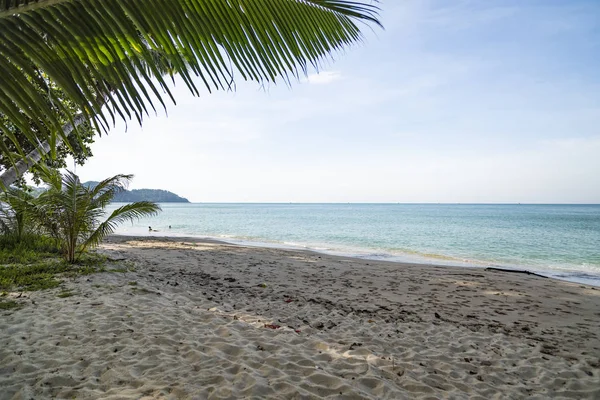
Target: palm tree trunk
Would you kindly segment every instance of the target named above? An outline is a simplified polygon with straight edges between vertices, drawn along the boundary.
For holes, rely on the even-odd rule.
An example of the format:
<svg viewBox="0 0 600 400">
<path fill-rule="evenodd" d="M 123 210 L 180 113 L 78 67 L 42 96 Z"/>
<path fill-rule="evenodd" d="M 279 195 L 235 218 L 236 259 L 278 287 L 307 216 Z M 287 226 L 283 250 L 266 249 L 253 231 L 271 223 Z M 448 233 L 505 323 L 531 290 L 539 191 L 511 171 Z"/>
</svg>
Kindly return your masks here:
<svg viewBox="0 0 600 400">
<path fill-rule="evenodd" d="M 24 159 L 19 160 L 16 164 L 9 168 L 0 175 L 0 188 L 7 188 L 18 179 L 34 165 L 38 163 L 50 150 L 50 146 L 48 140 L 39 147 L 30 152 Z M 63 126 L 63 133 L 67 136 L 73 132 L 75 128 L 85 122 L 85 118 L 83 114 L 78 114 L 74 119 L 74 124 L 68 123 Z M 58 139 L 57 145 L 60 144 L 60 139 Z"/>
</svg>

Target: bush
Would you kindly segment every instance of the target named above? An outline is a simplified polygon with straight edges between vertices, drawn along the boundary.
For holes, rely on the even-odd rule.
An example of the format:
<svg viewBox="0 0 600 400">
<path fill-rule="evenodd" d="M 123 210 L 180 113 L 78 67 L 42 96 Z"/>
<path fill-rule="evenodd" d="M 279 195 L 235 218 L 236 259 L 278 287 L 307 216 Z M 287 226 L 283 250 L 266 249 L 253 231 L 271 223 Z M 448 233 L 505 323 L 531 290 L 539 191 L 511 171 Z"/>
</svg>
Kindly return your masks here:
<svg viewBox="0 0 600 400">
<path fill-rule="evenodd" d="M 56 256 L 60 251 L 56 244 L 56 241 L 51 238 L 38 235 L 29 234 L 23 236 L 19 239 L 16 235 L 0 235 L 0 264 L 30 264 L 51 257 Z"/>
</svg>

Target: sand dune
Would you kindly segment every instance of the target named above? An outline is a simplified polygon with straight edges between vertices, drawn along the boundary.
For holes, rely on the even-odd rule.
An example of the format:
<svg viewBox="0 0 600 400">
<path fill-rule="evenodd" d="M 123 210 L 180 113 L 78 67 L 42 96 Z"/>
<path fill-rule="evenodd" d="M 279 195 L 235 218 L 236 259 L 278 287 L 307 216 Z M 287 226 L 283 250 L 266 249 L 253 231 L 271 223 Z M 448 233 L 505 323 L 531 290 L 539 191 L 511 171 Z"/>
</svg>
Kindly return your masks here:
<svg viewBox="0 0 600 400">
<path fill-rule="evenodd" d="M 356 399 L 409 399 L 600 398 L 600 288 L 528 276 L 475 269 L 408 265 L 352 259 L 305 252 L 235 246 L 203 240 L 132 238 L 114 236 L 100 250 L 132 267 L 136 271 L 95 274 L 63 283 L 77 294 L 69 298 L 57 298 L 58 290 L 31 293 L 22 309 L 0 314 L 0 399 L 78 398 L 129 399 L 239 399 L 310 399 L 315 398 Z"/>
</svg>

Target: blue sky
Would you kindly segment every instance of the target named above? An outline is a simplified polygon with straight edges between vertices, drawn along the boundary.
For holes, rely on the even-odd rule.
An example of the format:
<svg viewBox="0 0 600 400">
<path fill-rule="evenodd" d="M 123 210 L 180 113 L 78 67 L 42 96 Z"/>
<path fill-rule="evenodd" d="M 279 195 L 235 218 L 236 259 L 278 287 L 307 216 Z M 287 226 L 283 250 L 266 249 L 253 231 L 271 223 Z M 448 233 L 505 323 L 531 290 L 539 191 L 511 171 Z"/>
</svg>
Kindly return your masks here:
<svg viewBox="0 0 600 400">
<path fill-rule="evenodd" d="M 135 173 L 132 188 L 164 188 L 198 202 L 469 202 L 600 203 L 600 1 L 389 1 L 381 2 L 383 29 L 366 30 L 366 42 L 334 56 L 335 61 L 325 62 L 322 71 L 288 87 L 283 84 L 261 88 L 255 83 L 237 82 L 237 91 L 192 97 L 180 81 L 175 87 L 177 106 L 169 106 L 167 117 L 162 113 L 148 117 L 141 128 L 131 121 L 126 131 L 122 123 L 93 145 L 94 158 L 76 170 L 84 180 L 99 179 L 115 173 Z"/>
</svg>

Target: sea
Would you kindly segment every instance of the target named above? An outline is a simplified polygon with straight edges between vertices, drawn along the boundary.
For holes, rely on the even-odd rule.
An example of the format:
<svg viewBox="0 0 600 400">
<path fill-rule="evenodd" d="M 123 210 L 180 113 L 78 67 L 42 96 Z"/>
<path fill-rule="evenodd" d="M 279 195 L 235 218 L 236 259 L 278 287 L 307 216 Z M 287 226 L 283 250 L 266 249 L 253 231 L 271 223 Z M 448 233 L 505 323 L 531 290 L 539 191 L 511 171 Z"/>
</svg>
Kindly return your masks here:
<svg viewBox="0 0 600 400">
<path fill-rule="evenodd" d="M 210 238 L 243 245 L 312 250 L 323 253 L 368 259 L 477 268 L 494 267 L 526 270 L 559 279 L 600 286 L 600 205 L 439 204 L 336 204 L 163 203 L 161 214 L 122 225 L 115 232 L 122 235 L 161 236 Z M 112 209 L 123 204 L 114 203 Z"/>
</svg>

